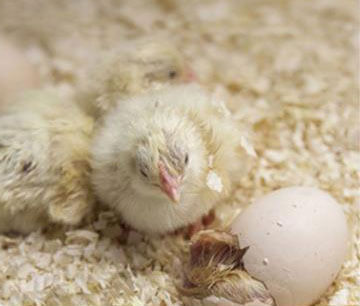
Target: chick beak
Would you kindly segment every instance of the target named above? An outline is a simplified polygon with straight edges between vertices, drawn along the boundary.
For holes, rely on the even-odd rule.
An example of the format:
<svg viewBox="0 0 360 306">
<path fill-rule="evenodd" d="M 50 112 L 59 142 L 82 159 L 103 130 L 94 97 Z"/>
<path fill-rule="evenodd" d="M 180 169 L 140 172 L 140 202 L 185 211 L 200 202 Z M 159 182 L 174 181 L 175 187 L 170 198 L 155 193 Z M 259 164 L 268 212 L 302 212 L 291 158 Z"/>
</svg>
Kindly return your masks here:
<svg viewBox="0 0 360 306">
<path fill-rule="evenodd" d="M 179 184 L 179 179 L 175 178 L 170 175 L 168 171 L 163 164 L 159 164 L 159 173 L 161 186 L 161 190 L 175 203 L 178 203 L 180 199 Z"/>
</svg>

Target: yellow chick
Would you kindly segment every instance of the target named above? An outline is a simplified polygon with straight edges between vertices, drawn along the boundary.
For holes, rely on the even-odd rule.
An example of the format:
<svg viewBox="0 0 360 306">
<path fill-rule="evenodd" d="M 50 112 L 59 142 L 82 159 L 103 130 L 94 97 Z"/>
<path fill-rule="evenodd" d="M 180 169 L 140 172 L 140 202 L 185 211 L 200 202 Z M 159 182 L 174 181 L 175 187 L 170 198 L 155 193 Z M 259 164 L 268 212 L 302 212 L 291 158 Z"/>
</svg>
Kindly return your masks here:
<svg viewBox="0 0 360 306">
<path fill-rule="evenodd" d="M 105 116 L 103 124 L 95 135 L 92 148 L 92 180 L 95 190 L 101 201 L 111 207 L 121 215 L 124 222 L 136 229 L 151 234 L 163 234 L 190 225 L 209 212 L 220 199 L 224 199 L 231 189 L 231 182 L 243 174 L 246 167 L 245 155 L 240 146 L 240 135 L 231 117 L 218 102 L 197 85 L 185 85 L 169 86 L 159 90 L 152 91 L 123 101 L 110 113 Z"/>
<path fill-rule="evenodd" d="M 0 232 L 14 231 L 21 233 L 26 233 L 43 227 L 52 222 L 71 225 L 77 225 L 92 207 L 93 197 L 90 186 L 89 144 L 92 132 L 93 120 L 82 114 L 78 107 L 72 103 L 60 100 L 54 93 L 43 91 L 27 92 L 8 106 L 0 116 Z"/>
<path fill-rule="evenodd" d="M 89 70 L 80 79 L 78 86 L 78 92 L 77 100 L 81 107 L 89 114 L 96 118 L 100 117 L 114 107 L 119 99 L 125 98 L 131 95 L 142 92 L 150 88 L 158 87 L 165 83 L 177 83 L 195 80 L 195 74 L 186 66 L 184 58 L 180 54 L 174 47 L 168 44 L 158 42 L 136 44 L 133 49 L 113 50 L 107 54 L 103 54 L 101 60 L 95 62 Z"/>
</svg>

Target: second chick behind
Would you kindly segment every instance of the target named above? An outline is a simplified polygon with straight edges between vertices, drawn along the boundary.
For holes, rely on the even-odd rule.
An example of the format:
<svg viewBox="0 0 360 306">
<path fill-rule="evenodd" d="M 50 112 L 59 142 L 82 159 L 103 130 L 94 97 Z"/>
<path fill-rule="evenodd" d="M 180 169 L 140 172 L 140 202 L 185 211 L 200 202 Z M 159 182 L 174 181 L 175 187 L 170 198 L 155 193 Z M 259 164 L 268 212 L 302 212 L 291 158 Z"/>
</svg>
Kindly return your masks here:
<svg viewBox="0 0 360 306">
<path fill-rule="evenodd" d="M 136 229 L 151 234 L 160 234 L 167 233 L 192 224 L 208 212 L 217 202 L 228 194 L 231 188 L 231 182 L 244 173 L 246 166 L 245 154 L 240 147 L 240 135 L 233 120 L 213 98 L 197 85 L 178 85 L 154 91 L 122 101 L 113 112 L 104 117 L 104 123 L 95 136 L 92 149 L 92 181 L 96 192 L 102 202 L 115 209 L 127 224 Z"/>
<path fill-rule="evenodd" d="M 9 104 L 7 108 L 0 114 L 0 233 L 13 231 L 25 234 L 47 226 L 52 223 L 58 223 L 68 225 L 77 225 L 91 211 L 94 200 L 90 184 L 89 148 L 93 127 L 93 120 L 82 113 L 72 101 L 61 99 L 54 92 L 43 90 L 25 92 Z"/>
<path fill-rule="evenodd" d="M 125 47 L 120 49 L 116 48 L 108 52 L 101 53 L 99 57 L 95 59 L 93 64 L 85 71 L 85 75 L 81 77 L 78 83 L 78 91 L 77 100 L 81 107 L 90 115 L 96 118 L 102 117 L 106 113 L 114 108 L 119 101 L 132 95 L 141 93 L 151 88 L 157 87 L 163 84 L 174 84 L 190 81 L 194 78 L 194 74 L 188 67 L 182 54 L 173 46 L 164 42 L 147 42 L 135 42 L 130 49 Z"/>
</svg>

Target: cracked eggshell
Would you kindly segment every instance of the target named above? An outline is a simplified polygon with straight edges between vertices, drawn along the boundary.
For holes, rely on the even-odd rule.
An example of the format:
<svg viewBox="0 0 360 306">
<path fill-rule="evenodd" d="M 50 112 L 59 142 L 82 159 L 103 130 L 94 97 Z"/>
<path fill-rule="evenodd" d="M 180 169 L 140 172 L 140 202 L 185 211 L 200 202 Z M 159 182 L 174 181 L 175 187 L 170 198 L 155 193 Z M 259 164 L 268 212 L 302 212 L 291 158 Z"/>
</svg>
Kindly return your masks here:
<svg viewBox="0 0 360 306">
<path fill-rule="evenodd" d="M 245 268 L 251 276 L 265 283 L 274 298 L 278 306 L 308 306 L 319 299 L 336 277 L 346 256 L 348 247 L 348 228 L 345 216 L 340 206 L 330 195 L 316 188 L 302 187 L 291 187 L 278 190 L 263 197 L 250 206 L 233 222 L 231 231 L 239 236 L 239 242 L 242 247 L 250 246 L 244 257 Z"/>
<path fill-rule="evenodd" d="M 36 70 L 21 51 L 15 47 L 12 43 L 0 35 L 0 106 L 5 103 L 4 100 L 8 100 L 11 96 L 27 89 L 30 89 L 38 87 L 40 78 Z"/>
</svg>

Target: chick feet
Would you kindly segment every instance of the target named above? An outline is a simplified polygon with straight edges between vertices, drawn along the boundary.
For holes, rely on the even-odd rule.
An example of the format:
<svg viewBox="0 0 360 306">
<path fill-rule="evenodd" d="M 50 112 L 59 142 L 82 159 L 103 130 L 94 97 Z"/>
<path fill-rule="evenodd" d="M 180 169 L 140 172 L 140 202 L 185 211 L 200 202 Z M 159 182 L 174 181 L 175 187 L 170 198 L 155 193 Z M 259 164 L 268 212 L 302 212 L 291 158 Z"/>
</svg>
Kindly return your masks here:
<svg viewBox="0 0 360 306">
<path fill-rule="evenodd" d="M 213 209 L 211 209 L 208 214 L 204 215 L 202 218 L 202 222 L 205 228 L 213 223 L 216 217 L 215 212 L 215 210 Z"/>
<path fill-rule="evenodd" d="M 197 233 L 202 230 L 207 228 L 207 227 L 213 223 L 216 217 L 214 209 L 211 209 L 208 214 L 205 215 L 200 219 L 194 223 L 191 224 L 186 227 L 180 229 L 175 231 L 174 234 L 177 235 L 181 234 L 183 235 L 185 239 L 189 239 Z"/>
<path fill-rule="evenodd" d="M 117 236 L 116 240 L 117 240 L 119 244 L 127 244 L 129 237 L 130 232 L 133 230 L 131 227 L 124 223 L 120 223 L 122 224 L 120 225 L 122 230 L 121 234 Z"/>
</svg>

